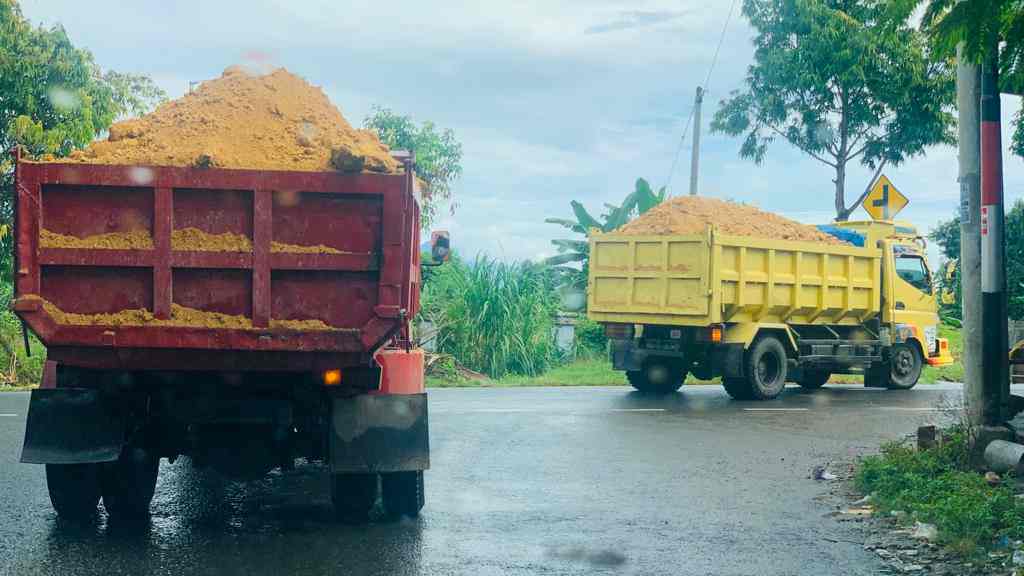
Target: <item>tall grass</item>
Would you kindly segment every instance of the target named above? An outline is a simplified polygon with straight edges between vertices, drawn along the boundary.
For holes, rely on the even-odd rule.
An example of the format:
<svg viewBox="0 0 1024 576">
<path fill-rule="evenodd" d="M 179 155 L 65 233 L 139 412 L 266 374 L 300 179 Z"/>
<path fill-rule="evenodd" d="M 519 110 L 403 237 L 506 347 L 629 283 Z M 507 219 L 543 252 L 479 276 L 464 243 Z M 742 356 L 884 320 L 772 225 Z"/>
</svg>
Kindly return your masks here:
<svg viewBox="0 0 1024 576">
<path fill-rule="evenodd" d="M 553 320 L 558 304 L 546 268 L 529 262 L 506 263 L 479 256 L 474 262 L 467 263 L 455 258 L 434 271 L 423 292 L 423 316 L 434 324 L 438 332 L 436 350 L 453 355 L 463 366 L 499 379 L 508 374 L 532 376 L 541 374 L 554 364 L 558 356 L 553 337 Z"/>
<path fill-rule="evenodd" d="M 24 347 L 21 322 L 11 310 L 9 305 L 13 295 L 13 286 L 6 278 L 0 281 L 0 342 L 0 387 L 36 385 L 40 383 L 46 350 L 34 335 L 30 335 L 31 356 L 26 355 Z"/>
</svg>

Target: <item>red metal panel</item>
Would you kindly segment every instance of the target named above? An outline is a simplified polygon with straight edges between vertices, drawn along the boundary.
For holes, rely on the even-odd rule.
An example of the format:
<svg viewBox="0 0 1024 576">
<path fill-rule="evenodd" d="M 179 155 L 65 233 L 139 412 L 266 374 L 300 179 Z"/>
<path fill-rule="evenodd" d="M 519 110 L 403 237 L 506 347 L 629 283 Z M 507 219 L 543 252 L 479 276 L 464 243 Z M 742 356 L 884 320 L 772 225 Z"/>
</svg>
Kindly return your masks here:
<svg viewBox="0 0 1024 576">
<path fill-rule="evenodd" d="M 150 250 L 91 249 L 53 248 L 39 248 L 38 263 L 43 266 L 55 265 L 60 266 L 87 266 L 110 267 L 153 267 L 155 260 L 155 252 Z"/>
<path fill-rule="evenodd" d="M 253 254 L 252 293 L 253 308 L 252 310 L 253 324 L 258 327 L 264 327 L 268 325 L 271 315 L 271 295 L 270 248 L 272 233 L 273 204 L 270 190 L 257 190 L 254 197 Z"/>
<path fill-rule="evenodd" d="M 317 271 L 281 271 L 272 272 L 272 287 L 271 316 L 276 319 L 320 319 L 332 327 L 360 329 L 374 317 L 377 281 L 373 274 Z"/>
<path fill-rule="evenodd" d="M 19 251 L 16 290 L 17 294 L 40 294 L 40 273 L 38 255 L 40 208 L 40 185 L 37 171 L 31 170 L 24 163 L 20 163 L 16 172 L 16 182 L 18 213 L 17 247 Z"/>
<path fill-rule="evenodd" d="M 171 253 L 171 268 L 215 268 L 238 269 L 252 269 L 253 256 L 251 253 L 231 252 L 194 252 L 176 251 Z"/>
<path fill-rule="evenodd" d="M 173 223 L 175 230 L 193 227 L 211 234 L 218 234 L 229 232 L 242 235 L 251 239 L 253 227 L 253 205 L 252 190 L 229 190 L 183 189 L 174 189 L 173 202 Z"/>
<path fill-rule="evenodd" d="M 409 175 L 309 173 L 126 166 L 17 163 L 16 172 L 18 199 L 18 295 L 39 294 L 68 312 L 91 314 L 143 307 L 161 314 L 173 301 L 191 308 L 249 316 L 258 328 L 273 319 L 320 319 L 338 330 L 231 329 L 194 327 L 57 325 L 31 298 L 15 301 L 15 309 L 61 360 L 89 366 L 125 366 L 129 356 L 136 369 L 155 368 L 157 362 L 170 368 L 225 369 L 251 361 L 262 369 L 293 369 L 318 363 L 331 368 L 369 360 L 370 349 L 380 346 L 404 326 L 418 305 L 417 216 Z M 39 226 L 44 212 L 57 231 L 81 237 L 94 233 L 148 229 L 154 234 L 154 250 L 38 249 Z M 251 235 L 253 253 L 173 251 L 169 242 L 171 228 L 193 226 L 210 233 L 231 232 Z M 271 240 L 300 245 L 324 244 L 344 253 L 270 253 Z M 88 360 L 97 347 L 113 351 Z M 76 214 L 88 213 L 88 223 Z M 409 313 L 403 322 L 398 311 Z"/>
<path fill-rule="evenodd" d="M 154 221 L 153 232 L 155 251 L 153 266 L 154 312 L 155 316 L 160 319 L 169 319 L 171 311 L 173 277 L 171 273 L 171 238 L 173 202 L 172 189 L 164 187 L 159 187 L 154 190 Z"/>
<path fill-rule="evenodd" d="M 43 184 L 41 198 L 42 213 L 41 220 L 42 227 L 52 232 L 82 237 L 115 232 L 145 231 L 151 233 L 153 228 L 154 201 L 152 189 L 133 187 L 102 187 L 83 185 L 61 185 Z"/>
<path fill-rule="evenodd" d="M 274 193 L 273 214 L 273 237 L 275 241 L 298 245 L 323 245 L 345 252 L 360 254 L 375 253 L 378 248 L 381 214 L 380 204 L 365 197 L 307 193 L 279 193 Z"/>
<path fill-rule="evenodd" d="M 182 306 L 207 311 L 233 315 L 252 316 L 252 290 L 250 273 L 244 270 L 199 269 L 178 269 L 173 272 L 173 302 Z"/>
<path fill-rule="evenodd" d="M 64 311 L 86 314 L 113 313 L 130 309 L 144 309 L 152 310 L 152 273 L 148 268 L 110 267 L 81 267 L 47 266 L 42 269 L 42 286 L 40 295 Z"/>
</svg>

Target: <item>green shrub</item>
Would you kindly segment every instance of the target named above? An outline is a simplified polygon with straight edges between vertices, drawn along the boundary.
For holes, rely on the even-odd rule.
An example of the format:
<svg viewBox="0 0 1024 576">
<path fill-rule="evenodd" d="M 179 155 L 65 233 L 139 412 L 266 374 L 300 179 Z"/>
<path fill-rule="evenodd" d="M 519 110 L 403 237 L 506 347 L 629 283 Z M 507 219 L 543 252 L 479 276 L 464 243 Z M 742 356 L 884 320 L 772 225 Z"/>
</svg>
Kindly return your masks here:
<svg viewBox="0 0 1024 576">
<path fill-rule="evenodd" d="M 35 336 L 30 334 L 29 338 L 32 355 L 27 357 L 24 346 L 21 321 L 10 309 L 9 304 L 13 295 L 13 285 L 8 281 L 3 279 L 0 283 L 0 304 L 3 308 L 0 312 L 0 373 L 3 379 L 0 386 L 9 385 L 15 385 L 22 386 L 39 384 L 45 359 L 45 349 Z M 10 381 L 10 370 L 12 354 L 15 359 L 15 375 L 14 382 Z"/>
<path fill-rule="evenodd" d="M 575 327 L 575 336 L 577 352 L 580 357 L 587 358 L 602 358 L 606 355 L 608 339 L 605 335 L 604 326 L 584 316 L 580 318 Z"/>
<path fill-rule="evenodd" d="M 455 258 L 435 269 L 430 281 L 423 290 L 422 313 L 438 330 L 436 348 L 438 352 L 451 354 L 464 366 L 497 379 L 510 373 L 529 376 L 541 374 L 553 365 L 558 357 L 553 337 L 554 317 L 557 307 L 557 297 L 553 290 L 550 274 L 541 266 L 530 263 L 503 263 L 484 257 L 479 257 L 469 264 Z"/>
<path fill-rule="evenodd" d="M 888 444 L 882 448 L 881 454 L 864 458 L 858 471 L 856 482 L 859 489 L 873 496 L 880 512 L 899 510 L 906 512 L 911 519 L 936 525 L 942 542 L 962 552 L 970 554 L 991 546 L 996 539 L 1004 535 L 1012 539 L 1024 539 L 1024 506 L 1008 486 L 988 486 L 983 476 L 970 468 L 968 435 L 961 429 L 955 429 L 946 442 L 934 449 L 919 451 L 905 443 Z"/>
</svg>

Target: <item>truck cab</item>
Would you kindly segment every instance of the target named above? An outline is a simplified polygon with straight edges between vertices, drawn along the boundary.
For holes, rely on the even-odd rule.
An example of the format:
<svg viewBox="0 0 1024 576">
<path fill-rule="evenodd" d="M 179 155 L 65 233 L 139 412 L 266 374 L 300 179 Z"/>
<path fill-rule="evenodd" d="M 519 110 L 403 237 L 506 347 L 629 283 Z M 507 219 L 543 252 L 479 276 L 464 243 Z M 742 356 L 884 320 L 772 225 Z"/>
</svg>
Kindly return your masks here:
<svg viewBox="0 0 1024 576">
<path fill-rule="evenodd" d="M 887 379 L 884 371 L 869 371 L 868 384 L 877 384 L 892 388 L 909 388 L 916 384 L 924 364 L 935 366 L 947 365 L 953 362 L 947 340 L 938 337 L 939 316 L 933 278 L 927 262 L 927 243 L 914 226 L 905 222 L 883 221 L 857 221 L 837 223 L 838 228 L 857 232 L 865 238 L 865 245 L 878 247 L 882 250 L 881 273 L 882 290 L 880 315 L 882 339 L 890 342 L 891 370 Z"/>
</svg>

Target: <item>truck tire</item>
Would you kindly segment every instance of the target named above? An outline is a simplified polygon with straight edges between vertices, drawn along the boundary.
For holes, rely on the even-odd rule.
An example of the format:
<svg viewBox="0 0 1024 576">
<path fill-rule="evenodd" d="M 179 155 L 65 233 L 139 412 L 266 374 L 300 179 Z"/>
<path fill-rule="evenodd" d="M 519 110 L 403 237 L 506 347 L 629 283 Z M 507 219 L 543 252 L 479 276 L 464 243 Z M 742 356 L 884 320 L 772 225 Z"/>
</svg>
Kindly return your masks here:
<svg viewBox="0 0 1024 576">
<path fill-rule="evenodd" d="M 149 508 L 154 495 L 159 469 L 159 458 L 141 448 L 125 447 L 117 461 L 100 464 L 100 482 L 104 507 L 111 518 L 125 520 L 144 518 L 149 514 Z"/>
<path fill-rule="evenodd" d="M 101 494 L 98 468 L 98 464 L 47 464 L 45 467 L 48 491 L 52 506 L 60 517 L 67 520 L 80 521 L 93 517 L 96 513 Z"/>
<path fill-rule="evenodd" d="M 347 474 L 331 474 L 331 496 L 336 516 L 340 520 L 347 523 L 362 523 L 367 521 L 378 497 L 378 475 L 365 473 L 351 473 Z"/>
<path fill-rule="evenodd" d="M 889 389 L 902 390 L 909 390 L 917 384 L 923 368 L 923 359 L 917 346 L 910 342 L 904 342 L 893 346 L 890 352 L 890 371 L 887 384 Z"/>
<path fill-rule="evenodd" d="M 723 378 L 722 381 L 723 386 L 728 395 L 735 400 L 748 400 L 752 399 L 749 387 L 745 379 L 729 378 Z"/>
<path fill-rule="evenodd" d="M 408 471 L 404 472 L 385 473 L 381 475 L 382 500 L 387 516 L 393 519 L 403 517 L 416 518 L 425 503 L 424 480 L 424 471 Z"/>
<path fill-rule="evenodd" d="M 758 339 L 746 354 L 745 363 L 745 369 L 746 381 L 752 398 L 758 400 L 770 400 L 776 398 L 785 388 L 787 365 L 788 360 L 785 349 L 782 344 L 776 337 L 769 335 Z"/>
<path fill-rule="evenodd" d="M 678 391 L 685 381 L 687 372 L 681 360 L 675 358 L 661 357 L 654 357 L 648 359 L 640 371 L 626 371 L 627 378 L 631 385 L 639 392 L 645 394 L 662 395 Z"/>
<path fill-rule="evenodd" d="M 804 370 L 801 378 L 798 383 L 804 390 L 811 390 L 818 389 L 825 385 L 831 376 L 830 372 L 826 370 Z"/>
</svg>

